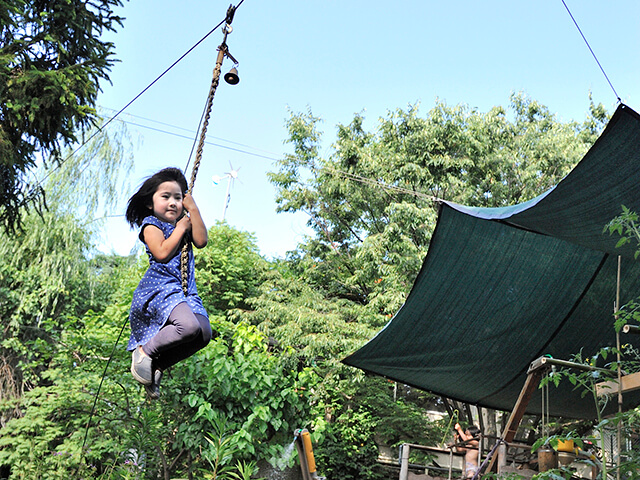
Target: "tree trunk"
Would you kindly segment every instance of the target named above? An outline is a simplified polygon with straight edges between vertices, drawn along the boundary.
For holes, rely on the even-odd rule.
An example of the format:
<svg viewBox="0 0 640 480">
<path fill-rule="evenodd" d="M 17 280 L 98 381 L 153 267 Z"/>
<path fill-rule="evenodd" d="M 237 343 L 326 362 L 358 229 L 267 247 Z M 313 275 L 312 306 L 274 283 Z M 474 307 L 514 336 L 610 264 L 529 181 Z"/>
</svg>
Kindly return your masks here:
<svg viewBox="0 0 640 480">
<path fill-rule="evenodd" d="M 159 445 L 156 445 L 155 447 L 159 457 L 160 457 L 162 463 L 163 469 L 163 474 L 164 480 L 170 480 L 170 468 L 167 462 L 166 458 L 162 449 Z"/>
</svg>

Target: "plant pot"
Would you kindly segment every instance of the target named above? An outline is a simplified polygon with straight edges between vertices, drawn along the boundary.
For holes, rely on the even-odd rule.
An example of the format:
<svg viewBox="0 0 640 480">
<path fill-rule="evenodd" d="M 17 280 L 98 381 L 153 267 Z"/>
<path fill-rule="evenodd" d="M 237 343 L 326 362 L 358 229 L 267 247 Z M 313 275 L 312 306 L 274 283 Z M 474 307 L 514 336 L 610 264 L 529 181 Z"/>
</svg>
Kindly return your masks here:
<svg viewBox="0 0 640 480">
<path fill-rule="evenodd" d="M 539 472 L 544 472 L 553 469 L 557 468 L 557 459 L 556 452 L 548 445 L 543 445 L 537 450 L 538 462 L 538 466 Z"/>
</svg>

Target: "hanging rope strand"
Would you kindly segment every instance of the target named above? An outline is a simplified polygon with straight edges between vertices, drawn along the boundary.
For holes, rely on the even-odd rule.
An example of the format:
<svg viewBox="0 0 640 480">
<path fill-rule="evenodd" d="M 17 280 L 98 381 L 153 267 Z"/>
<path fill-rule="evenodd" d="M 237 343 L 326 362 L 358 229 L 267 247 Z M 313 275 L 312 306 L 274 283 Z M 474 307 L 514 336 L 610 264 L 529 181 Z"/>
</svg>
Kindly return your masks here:
<svg viewBox="0 0 640 480">
<path fill-rule="evenodd" d="M 222 64 L 225 56 L 229 55 L 226 43 L 227 34 L 231 32 L 230 24 L 227 23 L 223 29 L 224 35 L 222 43 L 218 48 L 218 54 L 216 63 L 213 72 L 213 76 L 207 100 L 197 149 L 187 193 L 192 193 L 198 171 L 201 161 L 213 101 L 217 87 L 218 87 Z M 190 239 L 185 237 L 182 248 L 181 255 L 181 274 L 182 288 L 185 295 L 188 293 L 188 265 L 189 245 Z M 228 22 L 233 15 L 228 13 L 227 18 Z"/>
</svg>

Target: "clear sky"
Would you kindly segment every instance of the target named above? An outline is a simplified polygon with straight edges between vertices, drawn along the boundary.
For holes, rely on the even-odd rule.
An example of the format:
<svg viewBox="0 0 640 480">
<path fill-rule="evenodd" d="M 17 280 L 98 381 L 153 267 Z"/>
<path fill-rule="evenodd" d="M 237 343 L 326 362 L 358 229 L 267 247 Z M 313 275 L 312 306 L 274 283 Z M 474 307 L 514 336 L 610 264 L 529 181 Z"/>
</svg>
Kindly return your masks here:
<svg viewBox="0 0 640 480">
<path fill-rule="evenodd" d="M 221 81 L 215 96 L 207 138 L 205 150 L 193 193 L 208 227 L 222 218 L 228 180 L 213 184 L 213 175 L 223 176 L 233 168 L 239 172 L 233 185 L 225 219 L 230 225 L 254 234 L 261 252 L 268 257 L 282 256 L 304 238 L 307 217 L 303 214 L 276 213 L 275 191 L 265 175 L 289 148 L 285 124 L 290 112 L 311 111 L 323 119 L 323 154 L 328 156 L 338 124 L 348 124 L 356 112 L 365 114 L 365 127 L 372 130 L 386 113 L 418 102 L 423 115 L 440 99 L 450 105 L 465 104 L 484 112 L 496 105 L 508 105 L 510 93 L 521 91 L 550 108 L 562 121 L 585 120 L 589 93 L 612 112 L 617 107 L 617 98 L 561 0 L 422 0 L 418 1 L 246 0 L 238 7 L 226 45 L 239 63 L 240 84 L 231 86 Z M 132 191 L 122 192 L 122 205 L 112 215 L 122 215 L 128 198 L 145 177 L 166 166 L 186 167 L 209 89 L 222 32 L 218 29 L 121 114 L 138 145 L 135 150 L 135 171 L 130 179 Z M 105 109 L 120 110 L 224 18 L 230 0 L 131 0 L 118 12 L 126 18 L 122 29 L 107 38 L 115 43 L 118 62 L 111 72 L 112 85 L 105 84 L 97 102 Z M 623 103 L 640 112 L 640 2 L 636 0 L 564 0 Z M 127 255 L 136 245 L 136 232 L 131 232 L 122 216 L 109 219 L 101 249 Z M 234 65 L 228 58 L 223 65 L 223 75 Z"/>
</svg>

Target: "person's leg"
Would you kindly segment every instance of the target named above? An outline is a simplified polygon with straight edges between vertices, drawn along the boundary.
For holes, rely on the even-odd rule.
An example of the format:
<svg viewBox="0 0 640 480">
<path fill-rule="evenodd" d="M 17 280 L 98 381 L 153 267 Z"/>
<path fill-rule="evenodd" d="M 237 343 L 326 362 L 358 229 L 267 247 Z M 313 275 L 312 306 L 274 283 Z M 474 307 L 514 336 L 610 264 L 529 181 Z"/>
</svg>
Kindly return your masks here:
<svg viewBox="0 0 640 480">
<path fill-rule="evenodd" d="M 166 323 L 154 337 L 141 348 L 145 354 L 155 360 L 165 352 L 185 343 L 192 341 L 201 335 L 201 327 L 198 320 L 186 302 L 182 302 L 173 309 Z"/>
<path fill-rule="evenodd" d="M 212 333 L 210 323 L 207 317 L 199 314 L 193 314 L 199 326 L 198 334 L 193 337 L 188 341 L 163 351 L 157 357 L 154 362 L 155 368 L 165 370 L 171 366 L 189 357 L 207 345 L 211 339 Z"/>
</svg>

